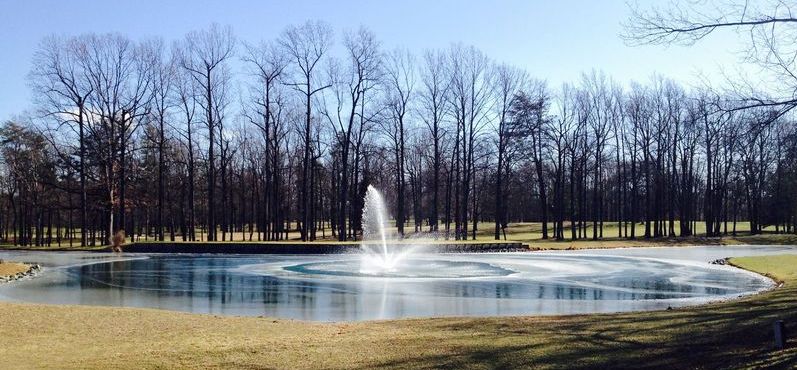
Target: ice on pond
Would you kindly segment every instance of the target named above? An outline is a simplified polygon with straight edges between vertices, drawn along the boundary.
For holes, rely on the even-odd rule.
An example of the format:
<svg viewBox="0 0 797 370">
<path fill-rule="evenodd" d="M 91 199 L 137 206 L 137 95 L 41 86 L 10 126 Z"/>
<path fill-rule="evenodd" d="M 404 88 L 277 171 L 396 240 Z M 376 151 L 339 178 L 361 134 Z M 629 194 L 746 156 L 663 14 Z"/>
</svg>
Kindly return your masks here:
<svg viewBox="0 0 797 370">
<path fill-rule="evenodd" d="M 0 286 L 0 299 L 26 302 L 162 308 L 199 313 L 263 316 L 326 321 L 382 319 L 403 317 L 563 314 L 661 309 L 699 303 L 753 293 L 772 286 L 770 279 L 728 266 L 714 266 L 707 262 L 725 254 L 745 255 L 797 253 L 794 247 L 680 247 L 648 249 L 643 257 L 637 249 L 540 253 L 414 254 L 407 262 L 411 268 L 374 272 L 362 271 L 360 255 L 132 255 L 122 258 L 107 253 L 0 252 L 0 258 L 42 263 L 45 271 L 38 277 Z M 689 255 L 690 259 L 677 259 L 679 253 Z"/>
</svg>

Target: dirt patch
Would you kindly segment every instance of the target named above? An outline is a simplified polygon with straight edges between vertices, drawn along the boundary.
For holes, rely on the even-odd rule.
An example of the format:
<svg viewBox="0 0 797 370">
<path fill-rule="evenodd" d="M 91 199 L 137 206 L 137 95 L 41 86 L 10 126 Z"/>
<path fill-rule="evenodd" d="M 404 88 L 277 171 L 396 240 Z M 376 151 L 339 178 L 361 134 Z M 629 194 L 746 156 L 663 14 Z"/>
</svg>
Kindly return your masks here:
<svg viewBox="0 0 797 370">
<path fill-rule="evenodd" d="M 12 262 L 8 262 L 0 260 L 0 283 L 3 283 L 16 280 L 34 275 L 39 272 L 41 268 L 38 264 L 31 265 L 22 263 Z"/>
</svg>

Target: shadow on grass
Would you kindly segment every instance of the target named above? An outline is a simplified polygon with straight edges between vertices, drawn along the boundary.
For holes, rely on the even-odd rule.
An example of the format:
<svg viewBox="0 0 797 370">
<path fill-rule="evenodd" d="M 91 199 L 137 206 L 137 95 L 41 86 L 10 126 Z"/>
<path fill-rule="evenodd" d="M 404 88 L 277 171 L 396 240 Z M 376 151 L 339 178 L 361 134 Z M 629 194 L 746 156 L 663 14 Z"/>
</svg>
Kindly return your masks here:
<svg viewBox="0 0 797 370">
<path fill-rule="evenodd" d="M 374 368 L 562 368 L 577 369 L 610 368 L 793 368 L 797 367 L 797 340 L 791 337 L 786 350 L 774 351 L 772 322 L 778 318 L 787 321 L 787 333 L 797 333 L 797 289 L 784 288 L 756 297 L 747 298 L 736 302 L 644 314 L 622 314 L 560 317 L 551 319 L 509 318 L 476 320 L 432 321 L 429 328 L 451 334 L 445 344 L 457 343 L 444 353 L 420 354 L 375 364 Z"/>
</svg>

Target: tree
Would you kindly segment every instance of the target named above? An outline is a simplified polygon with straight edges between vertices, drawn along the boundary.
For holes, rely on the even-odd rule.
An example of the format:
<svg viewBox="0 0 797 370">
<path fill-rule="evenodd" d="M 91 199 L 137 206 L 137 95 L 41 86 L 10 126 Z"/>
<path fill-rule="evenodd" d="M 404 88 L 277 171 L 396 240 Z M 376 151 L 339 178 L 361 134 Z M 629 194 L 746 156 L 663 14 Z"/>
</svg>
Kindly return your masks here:
<svg viewBox="0 0 797 370">
<path fill-rule="evenodd" d="M 181 112 L 181 116 L 184 127 L 173 128 L 182 138 L 186 153 L 187 178 L 184 185 L 188 188 L 186 199 L 188 211 L 188 222 L 187 229 L 183 231 L 183 238 L 192 241 L 196 240 L 196 195 L 195 186 L 196 182 L 195 155 L 195 147 L 194 128 L 197 105 L 198 94 L 198 86 L 195 80 L 190 76 L 190 72 L 186 70 L 175 70 L 174 73 L 174 98 Z"/>
<path fill-rule="evenodd" d="M 167 122 L 169 111 L 173 106 L 175 101 L 172 98 L 175 70 L 175 65 L 173 60 L 164 60 L 164 53 L 162 42 L 159 41 L 153 44 L 153 56 L 155 64 L 152 66 L 154 75 L 153 78 L 153 90 L 152 106 L 151 110 L 158 125 L 157 137 L 155 141 L 158 149 L 158 169 L 157 173 L 158 185 L 156 228 L 157 239 L 163 242 L 164 238 L 163 226 L 164 214 L 164 199 L 166 191 L 165 186 L 166 162 L 165 154 L 166 146 L 166 136 Z"/>
<path fill-rule="evenodd" d="M 527 138 L 524 149 L 531 157 L 533 163 L 540 204 L 540 213 L 542 225 L 542 239 L 548 239 L 548 210 L 547 187 L 544 174 L 544 161 L 543 154 L 546 149 L 546 136 L 544 132 L 549 121 L 548 113 L 550 102 L 544 83 L 538 83 L 530 89 L 518 92 L 513 98 L 510 113 L 514 125 L 518 125 L 522 136 Z"/>
<path fill-rule="evenodd" d="M 229 75 L 226 71 L 228 61 L 233 55 L 236 41 L 230 26 L 224 27 L 214 24 L 207 29 L 189 32 L 178 49 L 180 66 L 188 72 L 190 77 L 195 81 L 202 97 L 198 102 L 204 112 L 208 136 L 208 144 L 207 189 L 208 193 L 207 222 L 207 240 L 216 241 L 215 192 L 216 183 L 215 172 L 215 134 L 219 121 L 215 115 L 219 113 L 215 94 L 226 87 L 229 82 Z"/>
<path fill-rule="evenodd" d="M 93 123 L 88 127 L 91 133 L 98 141 L 97 151 L 104 168 L 103 175 L 108 196 L 107 202 L 108 220 L 108 238 L 112 237 L 117 230 L 126 230 L 127 226 L 126 221 L 127 160 L 130 149 L 130 142 L 140 123 L 140 119 L 148 114 L 147 108 L 152 98 L 154 54 L 151 43 L 137 44 L 123 36 L 110 34 L 104 35 L 89 34 L 82 37 L 85 46 L 79 58 L 85 71 L 88 82 L 92 87 L 93 93 L 89 97 Z"/>
<path fill-rule="evenodd" d="M 386 131 L 393 144 L 393 150 L 395 158 L 395 185 L 397 205 L 395 218 L 399 237 L 404 237 L 406 185 L 406 168 L 405 164 L 406 152 L 406 137 L 407 133 L 406 120 L 410 107 L 410 101 L 414 94 L 414 60 L 411 54 L 406 50 L 396 49 L 389 55 L 386 70 L 386 103 L 388 114 Z"/>
<path fill-rule="evenodd" d="M 488 104 L 491 85 L 490 81 L 489 60 L 482 52 L 473 47 L 467 47 L 460 45 L 453 45 L 449 52 L 449 71 L 451 78 L 451 84 L 449 90 L 449 110 L 453 120 L 456 124 L 455 137 L 455 146 L 453 154 L 454 170 L 454 203 L 455 239 L 459 240 L 467 238 L 470 194 L 474 185 L 473 178 L 475 158 L 474 151 L 476 140 L 488 121 Z"/>
<path fill-rule="evenodd" d="M 693 45 L 715 32 L 728 30 L 750 37 L 743 51 L 744 58 L 760 66 L 763 70 L 771 73 L 772 80 L 787 84 L 781 89 L 777 89 L 770 95 L 750 81 L 736 84 L 732 100 L 737 103 L 725 108 L 732 110 L 738 110 L 756 107 L 771 107 L 777 111 L 773 119 L 784 115 L 797 105 L 797 85 L 794 81 L 795 67 L 793 35 L 797 26 L 797 18 L 793 17 L 792 4 L 776 0 L 768 0 L 753 3 L 745 0 L 736 0 L 720 4 L 709 2 L 694 2 L 685 7 L 675 4 L 664 10 L 653 8 L 647 11 L 633 7 L 629 19 L 625 22 L 622 36 L 629 45 L 660 44 L 670 44 Z"/>
<path fill-rule="evenodd" d="M 264 42 L 257 46 L 247 46 L 248 53 L 243 59 L 250 64 L 251 72 L 256 81 L 250 88 L 250 104 L 244 113 L 252 124 L 260 130 L 263 141 L 265 158 L 263 165 L 264 187 L 261 202 L 262 219 L 261 224 L 264 240 L 272 240 L 278 236 L 273 232 L 279 228 L 277 215 L 279 200 L 278 192 L 279 180 L 279 142 L 281 118 L 284 102 L 281 79 L 288 64 L 288 59 L 277 43 L 268 43 Z"/>
<path fill-rule="evenodd" d="M 35 130 L 28 128 L 29 123 L 24 124 L 8 121 L 0 129 L 0 156 L 10 183 L 12 203 L 15 216 L 15 243 L 22 245 L 44 245 L 43 237 L 44 233 L 44 216 L 45 208 L 52 207 L 53 201 L 48 193 L 51 188 L 46 185 L 53 183 L 55 179 L 55 162 L 49 150 L 46 138 Z M 20 235 L 16 235 L 17 229 Z M 13 202 L 16 197 L 17 203 Z"/>
<path fill-rule="evenodd" d="M 420 104 L 423 110 L 422 117 L 432 139 L 432 195 L 429 227 L 435 238 L 438 238 L 439 202 L 440 181 L 442 160 L 442 152 L 441 141 L 445 135 L 442 125 L 446 107 L 446 98 L 450 84 L 445 69 L 445 55 L 440 52 L 427 51 L 424 55 L 424 62 L 421 77 L 423 87 L 419 93 Z"/>
<path fill-rule="evenodd" d="M 309 239 L 308 228 L 310 223 L 311 193 L 312 189 L 310 179 L 312 140 L 313 136 L 312 129 L 312 97 L 317 93 L 332 86 L 324 83 L 317 84 L 314 78 L 316 70 L 331 44 L 332 32 L 326 23 L 309 21 L 300 26 L 290 26 L 283 32 L 280 42 L 292 59 L 293 72 L 295 76 L 293 82 L 286 83 L 293 87 L 304 97 L 305 111 L 303 134 L 303 155 L 301 179 L 301 238 L 304 242 Z"/>
<path fill-rule="evenodd" d="M 506 202 L 504 177 L 509 171 L 508 167 L 513 160 L 511 153 L 514 148 L 514 143 L 518 138 L 519 128 L 509 120 L 513 102 L 518 92 L 524 90 L 527 77 L 525 71 L 503 64 L 495 67 L 495 75 L 494 83 L 495 95 L 498 101 L 495 105 L 497 120 L 497 134 L 496 153 L 497 157 L 495 181 L 495 220 L 494 239 L 499 240 L 502 231 L 506 240 L 505 229 L 507 225 L 506 214 Z"/>
<path fill-rule="evenodd" d="M 94 92 L 91 84 L 87 83 L 86 72 L 80 60 L 80 52 L 85 46 L 81 40 L 76 38 L 64 39 L 51 36 L 43 40 L 33 59 L 33 65 L 30 77 L 38 104 L 44 116 L 56 120 L 56 131 L 65 125 L 77 134 L 77 170 L 80 180 L 80 207 L 81 245 L 88 245 L 88 211 L 86 153 L 87 130 L 86 126 L 89 114 L 87 107 L 89 96 Z"/>
<path fill-rule="evenodd" d="M 545 131 L 547 139 L 551 144 L 554 177 L 553 198 L 554 218 L 555 224 L 554 237 L 558 240 L 564 240 L 565 194 L 565 175 L 567 171 L 566 161 L 569 152 L 574 151 L 577 144 L 577 132 L 573 90 L 572 85 L 564 84 L 556 98 L 558 111 L 555 118 L 549 120 Z M 571 186 L 575 179 L 571 165 L 570 178 Z M 575 219 L 571 213 L 571 224 Z M 571 194 L 571 206 L 574 201 Z M 571 154 L 571 162 L 575 156 Z"/>
<path fill-rule="evenodd" d="M 344 37 L 344 45 L 346 52 L 346 56 L 344 60 L 344 70 L 340 71 L 337 63 L 330 64 L 330 80 L 334 81 L 332 87 L 334 98 L 333 107 L 323 104 L 322 113 L 334 132 L 334 136 L 340 149 L 340 173 L 338 177 L 337 212 L 336 218 L 338 240 L 342 241 L 346 240 L 347 234 L 346 220 L 349 213 L 350 153 L 352 146 L 353 134 L 359 129 L 355 126 L 362 121 L 357 117 L 361 112 L 360 108 L 364 103 L 364 95 L 380 79 L 381 57 L 379 50 L 379 44 L 371 31 L 361 27 L 356 33 L 347 33 Z"/>
</svg>

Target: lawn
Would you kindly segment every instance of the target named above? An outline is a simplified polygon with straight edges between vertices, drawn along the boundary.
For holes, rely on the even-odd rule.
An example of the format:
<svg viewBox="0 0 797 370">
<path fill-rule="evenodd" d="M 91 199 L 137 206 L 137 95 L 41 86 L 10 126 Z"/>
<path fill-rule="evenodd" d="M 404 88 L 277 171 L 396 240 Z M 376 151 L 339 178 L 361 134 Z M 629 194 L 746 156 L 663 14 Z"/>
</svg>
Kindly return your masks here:
<svg viewBox="0 0 797 370">
<path fill-rule="evenodd" d="M 223 317 L 142 309 L 41 305 L 0 303 L 0 369 L 21 368 L 192 368 L 199 369 L 232 368 L 264 369 L 269 368 L 471 368 L 475 369 L 523 367 L 558 368 L 748 368 L 767 366 L 788 368 L 797 366 L 797 341 L 791 339 L 788 350 L 772 351 L 772 321 L 783 318 L 792 333 L 797 327 L 797 255 L 732 259 L 736 265 L 770 275 L 784 282 L 784 286 L 769 292 L 728 302 L 666 311 L 613 314 L 543 317 L 445 318 L 326 324 L 262 318 Z"/>
<path fill-rule="evenodd" d="M 587 226 L 587 239 L 570 240 L 570 229 L 565 229 L 565 240 L 559 241 L 552 239 L 542 240 L 542 223 L 513 223 L 508 225 L 506 241 L 523 243 L 536 250 L 547 249 L 572 249 L 662 246 L 706 245 L 771 244 L 797 244 L 797 234 L 774 234 L 774 226 L 764 230 L 764 234 L 756 235 L 749 235 L 749 222 L 738 222 L 737 227 L 738 235 L 734 236 L 730 234 L 722 237 L 705 237 L 705 223 L 697 223 L 696 235 L 689 237 L 657 238 L 644 238 L 644 224 L 636 224 L 636 239 L 621 238 L 617 236 L 617 222 L 604 223 L 604 238 L 591 240 L 592 223 Z M 83 246 L 62 242 L 61 246 L 26 246 L 0 245 L 1 249 L 62 250 L 60 251 L 79 250 L 98 251 L 107 250 L 107 246 Z M 494 243 L 492 224 L 481 222 L 476 240 L 457 241 L 458 243 L 483 242 Z M 397 243 L 446 242 L 442 236 L 436 240 L 427 233 L 407 234 L 407 238 L 401 241 L 391 241 Z M 258 242 L 255 234 L 252 242 L 266 244 L 271 243 L 286 244 L 301 243 L 298 232 L 292 232 L 288 240 L 269 242 Z M 227 234 L 227 242 L 249 242 L 249 232 Z M 324 234 L 327 238 L 320 238 L 314 243 L 335 244 L 340 243 L 331 237 L 331 231 L 327 230 Z M 151 238 L 140 238 L 136 242 L 156 242 Z M 388 233 L 395 233 L 395 227 L 388 227 Z M 176 242 L 182 242 L 182 237 L 176 236 Z M 358 243 L 350 241 L 342 243 L 351 244 Z M 676 233 L 680 231 L 676 222 Z"/>
</svg>

